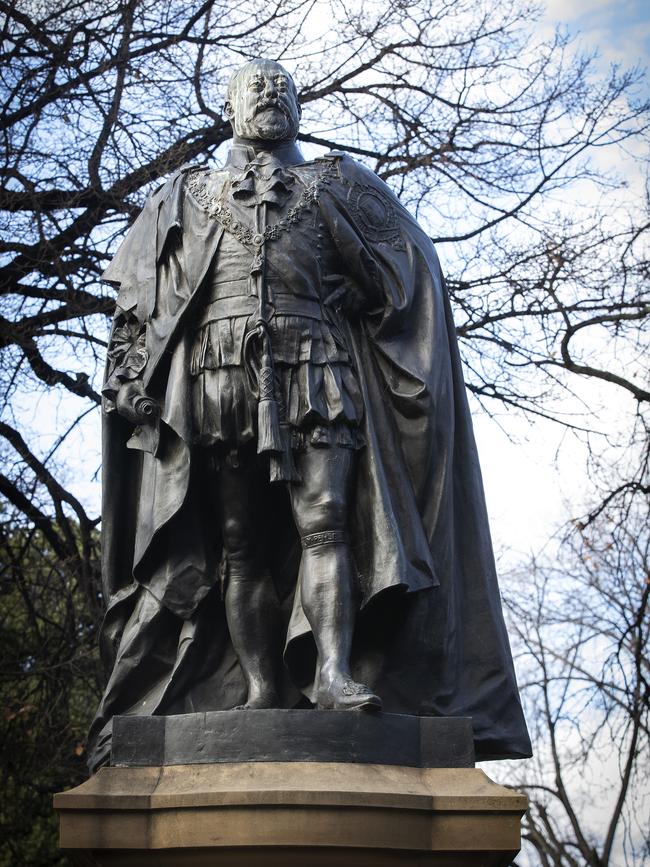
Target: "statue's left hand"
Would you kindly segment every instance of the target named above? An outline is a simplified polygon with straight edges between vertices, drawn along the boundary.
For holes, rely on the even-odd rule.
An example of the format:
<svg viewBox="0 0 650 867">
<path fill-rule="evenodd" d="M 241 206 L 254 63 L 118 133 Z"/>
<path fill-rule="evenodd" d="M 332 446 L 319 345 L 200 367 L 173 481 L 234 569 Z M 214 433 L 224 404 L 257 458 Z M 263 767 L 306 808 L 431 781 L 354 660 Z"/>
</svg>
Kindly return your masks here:
<svg viewBox="0 0 650 867">
<path fill-rule="evenodd" d="M 363 304 L 361 293 L 358 285 L 352 278 L 342 274 L 332 274 L 324 276 L 323 281 L 329 291 L 324 300 L 324 305 L 339 311 L 347 315 L 353 315 L 359 312 Z"/>
</svg>

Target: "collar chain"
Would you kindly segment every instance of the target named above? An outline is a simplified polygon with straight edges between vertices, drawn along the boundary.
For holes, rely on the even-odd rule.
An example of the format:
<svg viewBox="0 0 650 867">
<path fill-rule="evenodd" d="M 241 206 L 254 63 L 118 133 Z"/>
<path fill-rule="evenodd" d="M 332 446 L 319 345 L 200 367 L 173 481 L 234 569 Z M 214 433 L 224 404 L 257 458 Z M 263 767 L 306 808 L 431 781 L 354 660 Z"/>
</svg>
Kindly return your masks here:
<svg viewBox="0 0 650 867">
<path fill-rule="evenodd" d="M 296 205 L 288 209 L 286 215 L 274 224 L 266 226 L 263 232 L 257 233 L 248 226 L 235 219 L 229 208 L 225 206 L 221 198 L 211 195 L 207 190 L 205 179 L 205 170 L 197 169 L 189 173 L 187 181 L 190 193 L 202 208 L 207 211 L 209 217 L 216 220 L 245 246 L 260 247 L 266 242 L 276 240 L 294 224 L 298 222 L 307 208 L 318 202 L 319 196 L 323 189 L 333 181 L 338 172 L 336 161 L 328 161 L 326 167 L 313 181 L 304 188 Z"/>
</svg>

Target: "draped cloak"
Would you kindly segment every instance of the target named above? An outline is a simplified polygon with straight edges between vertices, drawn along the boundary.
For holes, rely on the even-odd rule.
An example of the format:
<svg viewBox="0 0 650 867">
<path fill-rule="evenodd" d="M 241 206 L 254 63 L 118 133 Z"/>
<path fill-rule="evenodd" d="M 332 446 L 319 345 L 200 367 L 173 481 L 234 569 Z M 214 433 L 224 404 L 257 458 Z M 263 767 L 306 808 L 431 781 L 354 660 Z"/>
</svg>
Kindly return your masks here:
<svg viewBox="0 0 650 867">
<path fill-rule="evenodd" d="M 437 256 L 429 238 L 378 177 L 347 156 L 336 153 L 290 168 L 307 183 L 334 162 L 338 170 L 313 203 L 337 247 L 350 285 L 369 302 L 345 322 L 346 337 L 364 398 L 363 449 L 359 452 L 352 501 L 350 536 L 358 580 L 358 613 L 352 658 L 353 674 L 381 696 L 385 712 L 472 717 L 477 760 L 529 757 L 531 751 L 503 618 L 480 471 L 451 312 Z M 158 430 L 136 429 L 114 411 L 103 413 L 103 588 L 107 609 L 101 637 L 102 658 L 110 675 L 89 738 L 90 767 L 95 768 L 109 759 L 112 717 L 117 714 L 158 714 L 227 709 L 246 699 L 244 680 L 228 634 L 219 584 L 220 542 L 218 517 L 211 506 L 205 451 L 193 446 L 189 365 L 195 320 L 209 268 L 219 266 L 219 244 L 225 228 L 189 199 L 185 167 L 152 194 L 105 273 L 105 279 L 119 287 L 117 308 L 144 325 L 147 360 L 141 376 L 146 390 L 162 407 Z M 271 534 L 270 568 L 287 631 L 282 697 L 285 707 L 305 706 L 312 693 L 317 650 L 301 605 L 298 575 L 300 547 L 290 514 L 285 486 L 274 484 L 263 493 Z M 294 266 L 287 260 L 287 283 Z"/>
</svg>

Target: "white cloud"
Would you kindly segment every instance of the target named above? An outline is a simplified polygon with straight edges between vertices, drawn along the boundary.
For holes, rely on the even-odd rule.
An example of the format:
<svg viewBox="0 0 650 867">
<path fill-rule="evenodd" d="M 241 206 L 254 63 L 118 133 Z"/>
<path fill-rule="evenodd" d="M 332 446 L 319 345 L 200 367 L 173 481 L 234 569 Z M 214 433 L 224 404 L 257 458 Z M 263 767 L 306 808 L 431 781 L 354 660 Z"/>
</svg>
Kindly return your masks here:
<svg viewBox="0 0 650 867">
<path fill-rule="evenodd" d="M 650 17 L 639 0 L 628 0 L 616 3 L 610 0 L 561 0 L 547 0 L 543 24 L 547 27 L 567 25 L 571 33 L 578 36 L 580 42 L 586 49 L 597 49 L 604 63 L 620 63 L 627 66 L 637 64 L 645 65 L 650 58 Z"/>
<path fill-rule="evenodd" d="M 613 0 L 568 0 L 547 0 L 546 5 L 546 11 L 547 17 L 560 21 L 573 21 L 589 13 L 594 13 L 601 14 L 606 11 L 619 8 L 626 4 L 618 4 L 613 2 Z"/>
</svg>

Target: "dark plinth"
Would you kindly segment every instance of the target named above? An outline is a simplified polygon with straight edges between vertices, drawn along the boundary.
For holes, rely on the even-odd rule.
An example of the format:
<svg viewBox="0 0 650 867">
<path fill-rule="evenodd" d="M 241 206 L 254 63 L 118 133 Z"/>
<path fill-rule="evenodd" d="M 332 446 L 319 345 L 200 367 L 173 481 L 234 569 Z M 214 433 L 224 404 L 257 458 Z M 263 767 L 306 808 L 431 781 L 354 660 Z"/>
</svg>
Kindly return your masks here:
<svg viewBox="0 0 650 867">
<path fill-rule="evenodd" d="M 423 717 L 381 713 L 273 709 L 268 710 L 224 711 L 153 717 L 122 716 L 115 718 L 111 764 L 120 767 L 159 766 L 218 763 L 267 762 L 308 762 L 373 764 L 420 768 L 466 768 L 475 766 L 471 719 Z"/>
</svg>

